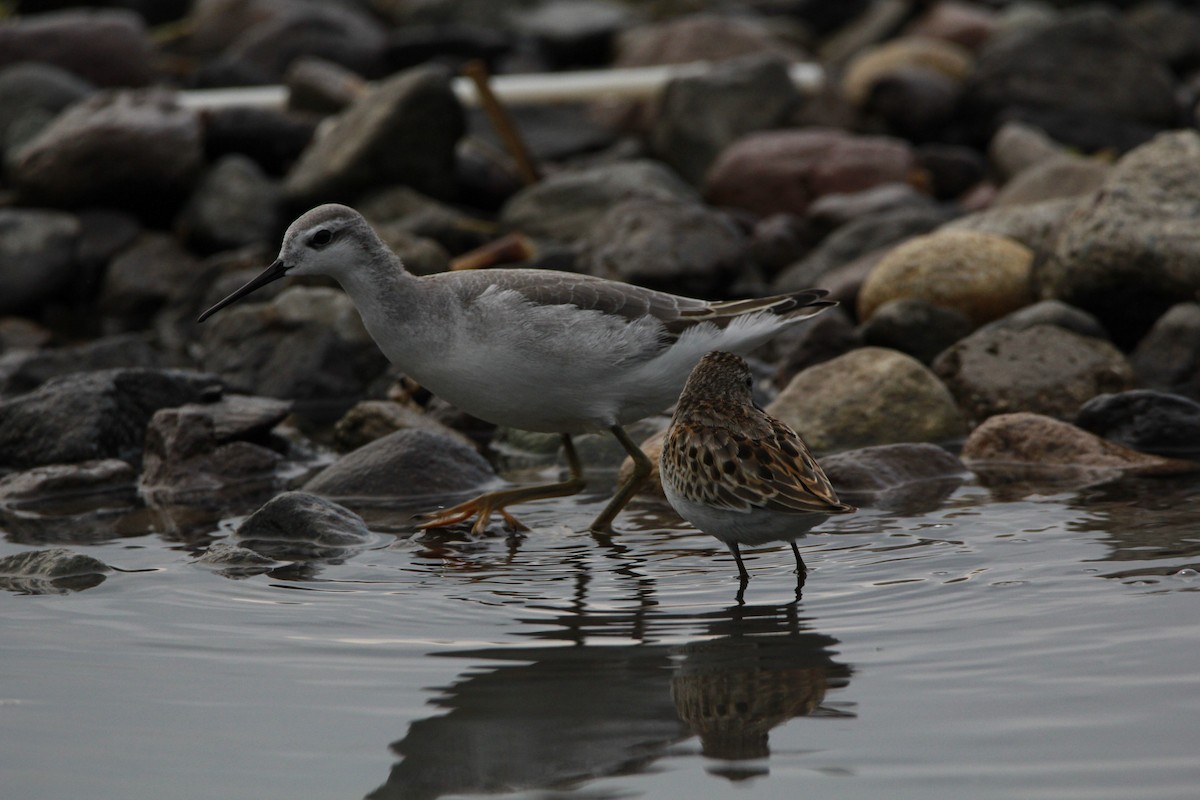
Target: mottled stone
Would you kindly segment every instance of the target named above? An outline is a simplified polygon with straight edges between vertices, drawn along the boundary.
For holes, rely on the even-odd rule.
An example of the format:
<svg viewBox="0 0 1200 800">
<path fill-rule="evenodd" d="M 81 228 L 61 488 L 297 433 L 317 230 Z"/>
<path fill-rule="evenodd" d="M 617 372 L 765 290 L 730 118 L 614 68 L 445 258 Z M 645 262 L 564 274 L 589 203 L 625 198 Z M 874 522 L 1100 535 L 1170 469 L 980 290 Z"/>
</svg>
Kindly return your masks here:
<svg viewBox="0 0 1200 800">
<path fill-rule="evenodd" d="M 1072 419 L 1081 405 L 1100 393 L 1123 391 L 1132 387 L 1133 373 L 1126 358 L 1108 342 L 1077 334 L 1056 326 L 1043 324 L 1020 330 L 993 329 L 976 332 L 943 352 L 933 364 L 933 369 L 945 382 L 968 415 L 977 421 L 1001 413 L 1028 411 L 1064 419 Z"/>
<path fill-rule="evenodd" d="M 1021 243 L 1036 253 L 1044 252 L 1052 246 L 1059 229 L 1079 204 L 1079 198 L 1067 197 L 1024 205 L 990 208 L 963 216 L 946 223 L 944 230 L 962 230 L 1003 236 Z"/>
<path fill-rule="evenodd" d="M 1068 155 L 1062 155 L 1043 160 L 1026 168 L 1011 178 L 999 191 L 993 202 L 993 207 L 1022 206 L 1062 198 L 1072 198 L 1092 193 L 1101 187 L 1110 169 L 1110 165 L 1097 159 Z"/>
<path fill-rule="evenodd" d="M 291 491 L 274 497 L 242 522 L 237 529 L 235 538 L 238 545 L 270 558 L 283 561 L 341 560 L 360 550 L 369 542 L 371 535 L 364 520 L 356 513 L 334 502 L 307 492 Z"/>
<path fill-rule="evenodd" d="M 768 412 L 784 421 L 801 433 L 815 452 L 826 452 L 896 442 L 939 442 L 955 440 L 965 434 L 964 422 L 951 394 L 931 371 L 911 356 L 884 348 L 865 347 L 799 372 L 767 408 Z"/>
</svg>

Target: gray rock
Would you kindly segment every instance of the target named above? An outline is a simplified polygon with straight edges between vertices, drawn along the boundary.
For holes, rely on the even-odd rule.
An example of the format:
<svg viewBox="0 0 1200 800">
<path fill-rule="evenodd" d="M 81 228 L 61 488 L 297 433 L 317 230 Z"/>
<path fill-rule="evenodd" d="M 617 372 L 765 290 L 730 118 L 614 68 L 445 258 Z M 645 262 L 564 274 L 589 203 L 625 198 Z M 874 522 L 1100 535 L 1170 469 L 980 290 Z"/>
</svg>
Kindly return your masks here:
<svg viewBox="0 0 1200 800">
<path fill-rule="evenodd" d="M 553 174 L 514 195 L 501 210 L 501 220 L 504 225 L 532 237 L 570 243 L 583 239 L 611 207 L 620 201 L 636 198 L 670 201 L 698 201 L 697 193 L 665 166 L 649 160 L 636 160 Z"/>
<path fill-rule="evenodd" d="M 232 389 L 249 394 L 297 400 L 299 410 L 308 414 L 318 413 L 321 402 L 343 407 L 364 394 L 367 386 L 387 368 L 388 362 L 367 333 L 350 299 L 343 293 L 335 289 L 292 286 L 268 303 L 235 304 L 202 327 L 201 343 L 203 368 L 220 375 Z"/>
<path fill-rule="evenodd" d="M 150 84 L 156 74 L 152 64 L 153 50 L 144 24 L 139 16 L 128 11 L 90 9 L 31 15 L 0 23 L 0 67 L 27 61 L 48 63 L 75 74 L 94 85 L 109 87 L 138 87 Z"/>
<path fill-rule="evenodd" d="M 797 373 L 809 367 L 836 358 L 862 346 L 863 342 L 861 334 L 844 308 L 838 307 L 826 311 L 805 324 L 788 328 L 773 339 L 759 353 L 763 354 L 772 353 L 776 355 L 770 361 L 780 363 L 774 378 L 776 386 L 786 386 Z"/>
<path fill-rule="evenodd" d="M 751 237 L 750 247 L 754 261 L 766 271 L 768 275 L 773 276 L 789 265 L 803 258 L 811 249 L 818 236 L 808 221 L 790 214 L 780 213 L 759 220 L 755 225 Z"/>
<path fill-rule="evenodd" d="M 257 163 L 239 153 L 220 158 L 203 177 L 182 211 L 177 227 L 186 242 L 195 250 L 206 253 L 236 248 L 272 240 L 276 235 L 280 226 L 282 190 L 278 182 L 267 175 Z"/>
<path fill-rule="evenodd" d="M 907 183 L 887 183 L 857 192 L 827 194 L 815 200 L 810 206 L 806 217 L 819 231 L 828 232 L 864 217 L 917 207 L 932 207 L 932 199 L 927 195 L 923 194 Z"/>
<path fill-rule="evenodd" d="M 239 545 L 267 557 L 284 561 L 330 560 L 342 559 L 360 550 L 370 541 L 371 535 L 364 520 L 356 513 L 327 499 L 305 492 L 292 491 L 281 494 L 269 501 L 242 522 L 235 534 Z"/>
<path fill-rule="evenodd" d="M 13 352 L 0 356 L 0 396 L 19 394 L 33 390 L 52 378 L 76 372 L 108 369 L 121 367 L 158 368 L 166 366 L 164 355 L 152 344 L 151 337 L 145 334 L 122 334 L 98 339 L 78 345 L 54 348 Z"/>
<path fill-rule="evenodd" d="M 1010 121 L 1003 124 L 992 137 L 988 146 L 988 157 L 1002 181 L 1008 181 L 1021 172 L 1041 162 L 1065 155 L 1068 151 L 1060 144 L 1049 137 L 1040 129 L 1015 121 Z"/>
<path fill-rule="evenodd" d="M 1034 266 L 1034 278 L 1042 298 L 1063 300 L 1097 316 L 1118 345 L 1131 348 L 1163 312 L 1176 303 L 1194 300 L 1200 288 L 1200 228 L 1195 225 L 1194 209 L 1200 204 L 1200 133 L 1181 131 L 1160 136 L 1122 158 L 1113 168 L 1102 189 L 1084 198 L 1066 222 L 1047 256 Z"/>
<path fill-rule="evenodd" d="M 42 549 L 0 557 L 0 590 L 29 595 L 52 594 L 65 594 L 71 591 L 81 591 L 99 585 L 112 570 L 108 565 L 90 556 L 80 554 L 65 548 Z"/>
<path fill-rule="evenodd" d="M 987 176 L 988 168 L 983 155 L 973 148 L 962 145 L 929 142 L 918 147 L 917 156 L 919 167 L 928 177 L 929 189 L 934 197 L 940 200 L 956 200 L 982 184 Z"/>
<path fill-rule="evenodd" d="M 177 370 L 115 369 L 68 375 L 50 380 L 33 392 L 0 401 L 0 466 L 19 468 L 111 458 L 139 463 L 147 423 L 156 410 L 199 401 L 220 386 L 220 380 L 214 375 Z"/>
<path fill-rule="evenodd" d="M 1143 452 L 1166 456 L 1196 459 L 1200 454 L 1200 404 L 1193 399 L 1179 395 L 1147 390 L 1134 390 L 1125 392 L 1097 396 L 1081 407 L 1074 421 L 1078 427 L 1104 438 Z"/>
<path fill-rule="evenodd" d="M 215 569 L 227 577 L 236 578 L 267 573 L 280 563 L 274 559 L 258 553 L 253 550 L 224 541 L 213 543 L 199 558 L 190 563 Z"/>
<path fill-rule="evenodd" d="M 136 241 L 113 259 L 105 272 L 98 300 L 99 309 L 105 316 L 115 318 L 125 330 L 136 330 L 146 328 L 155 314 L 171 302 L 183 300 L 193 285 L 193 279 L 199 270 L 198 261 L 172 236 L 152 231 L 141 234 Z"/>
<path fill-rule="evenodd" d="M 0 502 L 9 505 L 61 500 L 65 498 L 121 491 L 132 489 L 136 481 L 136 472 L 130 464 L 120 459 L 103 459 L 73 464 L 52 464 L 9 474 L 0 479 Z"/>
<path fill-rule="evenodd" d="M 1060 227 L 1079 204 L 1079 198 L 1068 197 L 1049 200 L 1025 205 L 990 208 L 951 220 L 942 227 L 947 230 L 968 230 L 1005 236 L 1019 242 L 1037 253 L 1042 253 L 1052 247 Z"/>
<path fill-rule="evenodd" d="M 753 56 L 724 63 L 706 74 L 675 79 L 667 84 L 659 99 L 657 114 L 650 135 L 651 146 L 654 152 L 686 180 L 697 186 L 701 185 L 709 167 L 721 151 L 747 133 L 784 126 L 802 99 L 789 76 L 787 62 L 778 57 Z"/>
<path fill-rule="evenodd" d="M 205 86 L 280 83 L 293 60 L 302 57 L 317 57 L 346 67 L 359 74 L 374 77 L 384 74 L 383 54 L 386 40 L 384 27 L 365 11 L 352 4 L 303 2 L 265 3 L 247 3 L 244 27 L 232 30 L 225 26 L 238 15 L 229 3 L 206 3 L 200 18 L 208 29 L 197 34 L 212 34 L 214 40 L 225 37 L 226 43 L 218 48 L 216 57 L 202 65 L 194 78 Z M 226 16 L 223 21 L 213 16 Z"/>
<path fill-rule="evenodd" d="M 698 203 L 636 198 L 617 203 L 596 224 L 581 245 L 579 264 L 582 271 L 592 275 L 693 296 L 716 296 L 725 292 L 749 259 L 749 242 L 729 216 Z"/>
<path fill-rule="evenodd" d="M 308 205 L 327 200 L 346 200 L 368 189 L 394 184 L 404 184 L 436 197 L 451 197 L 454 187 L 455 145 L 465 130 L 464 114 L 444 70 L 425 67 L 401 72 L 378 84 L 329 122 L 329 127 L 309 146 L 285 180 L 285 193 L 292 202 Z"/>
<path fill-rule="evenodd" d="M 998 413 L 1029 412 L 1071 420 L 1081 405 L 1099 394 L 1132 388 L 1133 372 L 1126 358 L 1108 342 L 1077 334 L 1054 325 L 1043 324 L 1020 330 L 995 329 L 976 332 L 943 352 L 933 364 L 934 371 L 942 379 L 971 418 L 981 421 Z"/>
<path fill-rule="evenodd" d="M 863 109 L 872 119 L 881 121 L 886 132 L 913 141 L 921 142 L 935 140 L 956 114 L 962 92 L 961 76 L 947 74 L 940 69 L 918 65 L 896 68 L 875 80 L 863 105 Z"/>
<path fill-rule="evenodd" d="M 1012 177 L 999 191 L 993 201 L 993 207 L 1023 206 L 1055 199 L 1074 198 L 1094 192 L 1101 187 L 1111 167 L 1101 160 L 1065 154 L 1038 162 Z"/>
<path fill-rule="evenodd" d="M 426 196 L 409 187 L 397 186 L 369 194 L 355 206 L 380 234 L 385 238 L 398 232 L 435 241 L 449 253 L 456 255 L 472 250 L 486 244 L 495 238 L 496 228 L 495 223 L 466 214 L 454 207 Z"/>
<path fill-rule="evenodd" d="M 45 63 L 25 62 L 0 69 L 0 154 L 22 143 L 25 137 L 38 132 L 27 125 L 21 124 L 21 142 L 9 137 L 9 130 L 27 115 L 35 115 L 38 120 L 48 121 L 65 108 L 83 99 L 93 91 L 92 85 L 66 71 Z"/>
<path fill-rule="evenodd" d="M 514 12 L 509 16 L 517 34 L 532 37 L 548 60 L 556 66 L 596 66 L 607 63 L 611 59 L 614 38 L 619 31 L 631 25 L 636 19 L 635 12 L 627 5 L 610 0 L 547 0 L 528 9 Z"/>
<path fill-rule="evenodd" d="M 897 442 L 948 442 L 960 438 L 966 431 L 962 416 L 949 391 L 929 369 L 910 356 L 884 348 L 864 347 L 798 373 L 772 403 L 767 406 L 767 411 L 798 430 L 815 452 L 827 452 Z"/>
<path fill-rule="evenodd" d="M 930 232 L 945 223 L 953 213 L 937 206 L 916 205 L 867 215 L 840 227 L 824 239 L 808 256 L 784 270 L 772 283 L 772 292 L 796 291 L 820 284 L 823 277 L 838 268 L 881 248 L 896 244 L 910 237 Z"/>
<path fill-rule="evenodd" d="M 268 431 L 284 419 L 290 411 L 291 403 L 267 398 L 227 395 L 216 402 L 200 404 L 191 403 L 175 408 L 161 409 L 154 414 L 147 428 L 139 488 L 142 496 L 154 504 L 175 503 L 220 491 L 222 503 L 230 504 L 234 495 L 255 494 L 281 481 L 280 473 L 285 465 L 283 456 L 263 444 Z"/>
<path fill-rule="evenodd" d="M 1200 304 L 1189 302 L 1173 306 L 1157 320 L 1146 335 L 1139 341 L 1130 358 L 1139 383 L 1143 387 L 1179 393 L 1200 401 Z"/>
<path fill-rule="evenodd" d="M 288 108 L 295 111 L 308 112 L 324 115 L 340 113 L 367 89 L 367 83 L 360 75 L 338 64 L 315 57 L 301 57 L 290 64 L 284 76 L 284 84 L 287 89 Z"/>
<path fill-rule="evenodd" d="M 857 449 L 825 456 L 820 463 L 828 478 L 842 500 L 861 507 L 870 506 L 906 513 L 918 513 L 935 509 L 961 484 L 967 468 L 957 457 L 937 445 L 926 443 L 899 443 Z"/>
<path fill-rule="evenodd" d="M 77 247 L 81 232 L 81 225 L 77 217 L 59 212 L 28 209 L 0 208 L 0 281 L 0 314 L 29 311 L 66 287 L 78 273 Z"/>
<path fill-rule="evenodd" d="M 201 165 L 203 154 L 201 130 L 196 112 L 179 107 L 171 94 L 160 90 L 102 91 L 68 108 L 16 152 L 10 173 L 21 194 L 33 201 L 68 207 L 92 204 L 108 205 L 162 215 L 185 197 Z"/>
<path fill-rule="evenodd" d="M 413 497 L 447 494 L 479 488 L 495 480 L 496 476 L 489 464 L 471 447 L 452 437 L 427 430 L 413 429 L 398 431 L 376 440 L 340 458 L 304 486 L 305 491 L 335 497 L 367 497 L 380 498 Z"/>
<path fill-rule="evenodd" d="M 903 298 L 885 303 L 861 326 L 862 341 L 867 345 L 889 348 L 909 354 L 928 366 L 945 349 L 971 333 L 975 326 L 970 319 L 956 310 L 914 298 Z"/>
<path fill-rule="evenodd" d="M 1039 325 L 1053 325 L 1080 335 L 1107 341 L 1107 333 L 1095 317 L 1082 310 L 1056 300 L 1044 300 L 1017 310 L 982 327 L 979 331 L 990 331 L 1001 330 L 1020 331 Z"/>
<path fill-rule="evenodd" d="M 203 116 L 205 150 L 210 159 L 236 153 L 250 157 L 271 176 L 282 175 L 294 165 L 313 140 L 320 117 L 270 107 L 230 106 L 207 109 Z"/>
<path fill-rule="evenodd" d="M 1177 113 L 1174 81 L 1165 63 L 1150 51 L 1141 47 L 1132 33 L 1122 25 L 1114 11 L 1094 7 L 1066 13 L 1059 20 L 1043 26 L 1023 28 L 992 40 L 980 53 L 967 90 L 967 104 L 978 113 L 999 115 L 1009 109 L 1050 109 L 1074 115 L 1077 124 L 1095 117 L 1166 128 L 1176 123 Z M 1065 125 L 1055 136 L 1069 143 L 1085 144 L 1083 140 L 1063 139 L 1062 134 L 1073 130 Z M 1086 128 L 1074 131 L 1075 136 L 1094 134 Z"/>
</svg>

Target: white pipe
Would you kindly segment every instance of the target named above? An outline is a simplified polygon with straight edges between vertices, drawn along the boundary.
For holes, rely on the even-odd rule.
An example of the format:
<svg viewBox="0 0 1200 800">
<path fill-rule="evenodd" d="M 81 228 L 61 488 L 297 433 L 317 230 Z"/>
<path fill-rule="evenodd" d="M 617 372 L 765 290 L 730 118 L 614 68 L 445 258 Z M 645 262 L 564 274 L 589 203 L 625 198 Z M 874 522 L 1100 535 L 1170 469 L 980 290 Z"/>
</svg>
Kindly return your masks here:
<svg viewBox="0 0 1200 800">
<path fill-rule="evenodd" d="M 514 105 L 530 105 L 597 100 L 603 98 L 642 99 L 654 96 L 671 80 L 680 77 L 702 75 L 714 68 L 711 62 L 695 62 L 687 64 L 646 67 L 551 73 L 496 75 L 488 79 L 493 91 L 503 103 Z M 285 107 L 288 96 L 286 86 L 261 86 L 180 91 L 177 100 L 185 108 L 204 109 L 239 107 Z M 820 65 L 813 63 L 796 63 L 789 66 L 789 74 L 797 88 L 805 92 L 817 91 L 823 82 L 824 74 Z M 467 106 L 478 106 L 478 98 L 474 83 L 467 77 L 455 77 L 453 88 L 460 101 Z"/>
</svg>

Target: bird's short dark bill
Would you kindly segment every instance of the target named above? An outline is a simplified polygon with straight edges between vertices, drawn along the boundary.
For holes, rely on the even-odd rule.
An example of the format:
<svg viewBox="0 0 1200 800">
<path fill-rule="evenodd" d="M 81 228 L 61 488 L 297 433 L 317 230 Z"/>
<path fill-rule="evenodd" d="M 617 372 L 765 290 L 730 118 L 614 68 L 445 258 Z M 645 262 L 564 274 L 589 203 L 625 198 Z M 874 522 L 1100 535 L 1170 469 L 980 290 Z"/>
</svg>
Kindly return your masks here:
<svg viewBox="0 0 1200 800">
<path fill-rule="evenodd" d="M 197 322 L 202 322 L 216 312 L 265 285 L 285 276 L 288 268 L 281 260 L 276 260 L 260 274 L 243 286 L 201 314 Z"/>
</svg>

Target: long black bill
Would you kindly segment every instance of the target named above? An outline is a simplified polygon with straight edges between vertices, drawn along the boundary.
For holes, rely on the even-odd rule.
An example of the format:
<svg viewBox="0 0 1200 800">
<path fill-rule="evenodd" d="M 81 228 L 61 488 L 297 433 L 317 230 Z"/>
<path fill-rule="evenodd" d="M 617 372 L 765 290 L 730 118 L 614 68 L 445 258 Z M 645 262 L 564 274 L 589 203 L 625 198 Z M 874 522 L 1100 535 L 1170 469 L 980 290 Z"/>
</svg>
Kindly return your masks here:
<svg viewBox="0 0 1200 800">
<path fill-rule="evenodd" d="M 276 260 L 261 273 L 246 284 L 202 313 L 198 318 L 198 322 L 202 322 L 214 313 L 256 290 L 261 287 L 285 276 L 288 268 L 281 260 Z"/>
</svg>

